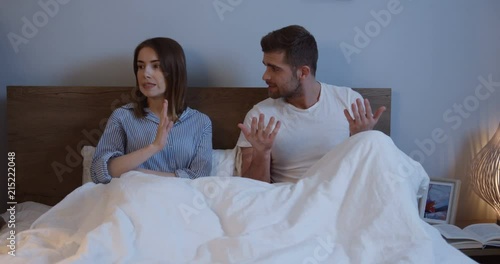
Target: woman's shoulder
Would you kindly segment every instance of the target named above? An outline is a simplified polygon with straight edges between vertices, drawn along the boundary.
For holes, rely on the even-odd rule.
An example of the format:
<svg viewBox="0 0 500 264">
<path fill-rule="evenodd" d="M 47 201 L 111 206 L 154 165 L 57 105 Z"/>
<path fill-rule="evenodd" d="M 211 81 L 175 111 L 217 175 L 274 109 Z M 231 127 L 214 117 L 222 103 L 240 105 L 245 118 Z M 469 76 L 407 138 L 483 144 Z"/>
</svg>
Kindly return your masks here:
<svg viewBox="0 0 500 264">
<path fill-rule="evenodd" d="M 123 105 L 114 109 L 110 117 L 110 119 L 116 119 L 120 120 L 126 118 L 133 117 L 134 115 L 134 107 L 133 103 L 130 103 Z"/>
<path fill-rule="evenodd" d="M 201 112 L 198 110 L 188 107 L 187 107 L 183 113 L 181 117 L 181 119 L 188 120 L 186 119 L 191 119 L 198 122 L 205 123 L 211 123 L 209 116 L 202 112 Z"/>
</svg>

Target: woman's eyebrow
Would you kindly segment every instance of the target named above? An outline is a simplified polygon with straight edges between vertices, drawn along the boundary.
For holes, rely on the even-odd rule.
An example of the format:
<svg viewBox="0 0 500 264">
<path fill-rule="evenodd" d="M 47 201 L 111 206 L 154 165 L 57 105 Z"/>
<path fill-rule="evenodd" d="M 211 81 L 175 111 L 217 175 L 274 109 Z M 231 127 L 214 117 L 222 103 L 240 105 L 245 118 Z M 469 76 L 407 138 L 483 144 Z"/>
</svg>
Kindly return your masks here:
<svg viewBox="0 0 500 264">
<path fill-rule="evenodd" d="M 159 62 L 159 60 L 157 59 L 155 60 L 151 60 L 150 63 Z M 139 63 L 144 63 L 144 61 L 140 60 L 136 61 Z"/>
</svg>

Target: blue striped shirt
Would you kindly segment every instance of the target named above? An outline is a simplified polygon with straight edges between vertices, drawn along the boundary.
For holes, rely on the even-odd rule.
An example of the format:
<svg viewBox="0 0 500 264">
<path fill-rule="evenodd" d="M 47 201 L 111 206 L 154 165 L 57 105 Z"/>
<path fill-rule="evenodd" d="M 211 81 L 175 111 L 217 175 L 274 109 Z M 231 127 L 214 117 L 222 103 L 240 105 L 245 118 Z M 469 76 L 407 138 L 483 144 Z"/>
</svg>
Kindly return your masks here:
<svg viewBox="0 0 500 264">
<path fill-rule="evenodd" d="M 156 171 L 175 173 L 177 177 L 193 179 L 210 175 L 212 164 L 212 125 L 209 117 L 198 111 L 187 107 L 169 132 L 167 143 L 163 150 L 152 156 L 138 167 Z M 145 147 L 154 141 L 159 123 L 159 118 L 146 107 L 146 117 L 138 118 L 134 115 L 133 104 L 130 103 L 114 110 L 108 121 L 102 136 L 96 148 L 91 167 L 91 178 L 96 183 L 109 183 L 112 178 L 108 171 L 108 161 L 112 158 L 124 155 Z"/>
</svg>

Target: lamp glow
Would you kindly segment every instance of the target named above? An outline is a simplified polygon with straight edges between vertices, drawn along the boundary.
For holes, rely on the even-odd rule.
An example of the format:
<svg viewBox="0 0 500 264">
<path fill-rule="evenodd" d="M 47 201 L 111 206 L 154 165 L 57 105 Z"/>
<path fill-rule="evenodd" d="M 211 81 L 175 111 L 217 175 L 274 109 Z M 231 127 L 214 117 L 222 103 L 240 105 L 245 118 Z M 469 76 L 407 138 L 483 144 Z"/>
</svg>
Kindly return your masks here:
<svg viewBox="0 0 500 264">
<path fill-rule="evenodd" d="M 470 174 L 473 188 L 476 193 L 491 206 L 494 208 L 497 214 L 497 223 L 500 223 L 500 122 L 499 127 L 494 135 L 475 157 L 472 162 Z"/>
</svg>

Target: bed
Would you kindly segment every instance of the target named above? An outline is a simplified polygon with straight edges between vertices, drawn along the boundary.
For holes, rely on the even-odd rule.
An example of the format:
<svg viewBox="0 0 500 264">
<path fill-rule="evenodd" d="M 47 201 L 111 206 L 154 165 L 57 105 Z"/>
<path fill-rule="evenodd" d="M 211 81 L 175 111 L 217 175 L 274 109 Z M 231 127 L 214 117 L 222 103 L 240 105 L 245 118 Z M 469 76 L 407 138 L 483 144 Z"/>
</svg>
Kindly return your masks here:
<svg viewBox="0 0 500 264">
<path fill-rule="evenodd" d="M 85 166 L 112 110 L 130 101 L 131 87 L 34 87 L 9 86 L 7 93 L 8 149 L 15 154 L 16 185 L 15 196 L 18 217 L 17 244 L 15 262 L 26 263 L 36 257 L 42 263 L 85 263 L 100 260 L 107 262 L 218 263 L 338 263 L 466 263 L 471 260 L 447 244 L 435 230 L 419 218 L 415 198 L 425 186 L 425 172 L 418 170 L 404 176 L 411 180 L 396 181 L 399 185 L 390 188 L 407 188 L 405 204 L 395 201 L 394 197 L 381 197 L 377 213 L 366 216 L 374 207 L 370 196 L 366 194 L 368 185 L 388 188 L 365 173 L 352 179 L 336 175 L 348 175 L 357 169 L 352 166 L 345 168 L 343 159 L 332 156 L 321 169 L 313 168 L 309 171 L 315 180 L 302 181 L 294 185 L 278 184 L 272 185 L 238 177 L 238 150 L 235 145 L 239 132 L 236 124 L 242 121 L 247 111 L 256 103 L 268 97 L 266 89 L 245 87 L 225 87 L 189 88 L 188 105 L 209 115 L 213 124 L 214 167 L 211 174 L 217 176 L 191 181 L 169 179 L 133 172 L 107 185 L 89 183 L 85 175 Z M 375 129 L 390 136 L 391 88 L 360 88 L 356 90 L 371 101 L 373 109 L 383 105 L 388 108 Z M 348 202 L 360 194 L 367 200 L 360 206 Z M 362 159 L 367 149 L 361 149 L 350 154 L 352 159 Z M 398 213 L 385 210 L 386 205 L 401 209 Z M 388 234 L 380 233 L 382 227 L 395 229 Z M 400 158 L 403 164 L 411 161 L 394 153 L 395 159 Z M 8 260 L 9 248 L 4 246 L 2 252 Z M 392 181 L 394 176 L 382 175 L 383 180 Z M 381 136 L 374 135 L 376 141 L 388 140 Z M 362 148 L 377 147 L 369 143 Z M 20 217 L 25 210 L 29 217 Z M 374 167 L 384 162 L 374 161 Z M 380 166 L 381 171 L 392 169 Z M 325 214 L 325 208 L 333 209 Z M 340 219 L 339 212 L 346 216 Z M 349 145 L 339 147 L 349 149 Z"/>
</svg>

